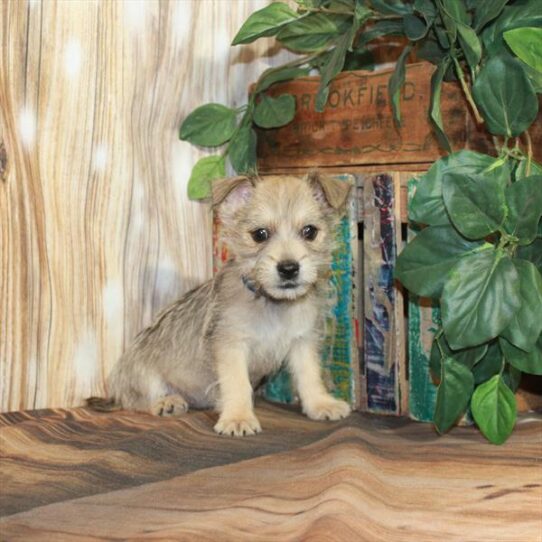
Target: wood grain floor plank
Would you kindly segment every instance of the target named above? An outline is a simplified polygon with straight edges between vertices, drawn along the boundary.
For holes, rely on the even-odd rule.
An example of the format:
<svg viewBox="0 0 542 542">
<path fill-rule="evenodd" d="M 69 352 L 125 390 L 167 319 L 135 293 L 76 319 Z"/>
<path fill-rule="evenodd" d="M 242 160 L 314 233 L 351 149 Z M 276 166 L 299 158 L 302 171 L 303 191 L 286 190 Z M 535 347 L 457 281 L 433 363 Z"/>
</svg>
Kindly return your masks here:
<svg viewBox="0 0 542 542">
<path fill-rule="evenodd" d="M 198 412 L 176 422 L 126 412 L 102 417 L 82 410 L 50 413 L 35 419 L 19 414 L 3 417 L 3 452 L 13 460 L 8 469 L 2 468 L 4 475 L 18 463 L 21 470 L 14 476 L 28 497 L 41 482 L 35 473 L 44 471 L 59 456 L 73 453 L 71 469 L 64 463 L 49 471 L 48 490 L 57 485 L 73 488 L 74 495 L 48 501 L 43 491 L 43 505 L 34 500 L 28 510 L 5 517 L 0 522 L 1 540 L 224 540 L 241 541 L 294 540 L 430 542 L 435 540 L 539 542 L 542 531 L 542 421 L 537 416 L 521 421 L 511 439 L 502 447 L 491 446 L 472 428 L 459 428 L 440 439 L 429 426 L 399 419 L 357 414 L 335 425 L 312 422 L 293 411 L 261 403 L 257 411 L 266 430 L 260 437 L 238 440 L 215 437 L 211 432 L 212 415 Z M 113 490 L 105 485 L 87 497 L 77 498 L 80 480 L 72 473 L 88 469 L 89 458 L 91 453 L 102 467 L 133 477 L 132 483 Z M 38 454 L 34 471 L 21 458 Z M 52 450 L 39 452 L 35 439 L 41 439 L 41 446 Z M 52 429 L 39 431 L 53 417 Z M 66 450 L 57 449 L 59 441 L 65 442 Z M 207 454 L 207 462 L 193 459 Z M 155 441 L 147 440 L 150 432 L 155 434 Z M 212 448 L 219 452 L 212 459 Z"/>
<path fill-rule="evenodd" d="M 46 504 L 164 479 L 210 466 L 226 464 L 265 454 L 270 454 L 299 447 L 315 441 L 333 430 L 333 425 L 309 421 L 295 412 L 267 405 L 258 414 L 265 431 L 258 439 L 230 439 L 217 437 L 212 429 L 217 415 L 207 412 L 193 412 L 181 419 L 166 419 L 140 413 L 120 412 L 113 415 L 95 413 L 86 409 L 48 410 L 0 415 L 0 515 L 6 515 Z"/>
</svg>

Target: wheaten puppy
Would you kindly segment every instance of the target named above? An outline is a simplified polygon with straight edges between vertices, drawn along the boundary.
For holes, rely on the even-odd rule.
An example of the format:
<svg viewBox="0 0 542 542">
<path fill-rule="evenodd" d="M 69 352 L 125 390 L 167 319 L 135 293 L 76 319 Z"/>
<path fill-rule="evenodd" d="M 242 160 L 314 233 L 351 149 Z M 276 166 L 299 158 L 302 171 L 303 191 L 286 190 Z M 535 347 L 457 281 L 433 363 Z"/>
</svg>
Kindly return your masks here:
<svg viewBox="0 0 542 542">
<path fill-rule="evenodd" d="M 139 334 L 114 368 L 108 382 L 110 400 L 91 398 L 88 404 L 96 408 L 119 407 L 149 411 L 160 416 L 179 416 L 190 408 L 216 408 L 221 414 L 214 428 L 217 433 L 238 436 L 255 434 L 262 430 L 253 410 L 253 390 L 264 377 L 278 370 L 283 361 L 291 373 L 304 411 L 310 418 L 335 420 L 347 416 L 351 409 L 346 402 L 335 399 L 326 391 L 321 376 L 319 351 L 335 228 L 351 188 L 347 183 L 312 172 L 307 177 L 279 176 L 260 178 L 239 177 L 217 181 L 213 184 L 213 204 L 218 207 L 225 238 L 233 258 L 216 276 L 161 312 L 152 325 Z"/>
</svg>

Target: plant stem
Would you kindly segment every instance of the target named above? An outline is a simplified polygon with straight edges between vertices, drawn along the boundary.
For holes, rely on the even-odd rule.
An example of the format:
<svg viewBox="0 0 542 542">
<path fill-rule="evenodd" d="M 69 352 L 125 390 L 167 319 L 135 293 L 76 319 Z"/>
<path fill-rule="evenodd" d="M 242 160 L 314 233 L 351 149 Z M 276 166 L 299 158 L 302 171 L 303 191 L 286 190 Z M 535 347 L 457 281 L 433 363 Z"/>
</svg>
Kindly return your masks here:
<svg viewBox="0 0 542 542">
<path fill-rule="evenodd" d="M 398 15 L 382 15 L 375 13 L 371 18 L 371 19 L 384 20 L 401 20 L 405 17 L 404 16 Z"/>
<path fill-rule="evenodd" d="M 441 358 L 443 358 L 445 357 L 444 352 L 440 344 L 439 338 L 442 336 L 443 332 L 443 328 L 441 328 L 435 336 L 435 340 L 438 348 L 440 352 Z"/>
<path fill-rule="evenodd" d="M 497 155 L 500 155 L 501 153 L 501 149 L 497 136 L 494 136 L 493 134 L 492 138 L 493 144 L 495 149 L 497 153 Z"/>
<path fill-rule="evenodd" d="M 457 75 L 460 81 L 461 86 L 467 100 L 471 107 L 475 117 L 477 124 L 482 124 L 484 121 L 475 103 L 469 88 L 465 79 L 463 71 L 454 53 L 451 54 L 455 66 Z"/>
<path fill-rule="evenodd" d="M 526 131 L 524 132 L 527 144 L 527 162 L 525 172 L 527 177 L 528 175 L 529 177 L 531 170 L 532 156 L 533 154 L 531 137 L 527 129 Z"/>
<path fill-rule="evenodd" d="M 347 11 L 335 10 L 323 7 L 317 8 L 304 7 L 300 7 L 298 11 L 304 12 L 319 13 L 323 13 L 343 15 L 349 15 L 353 16 L 355 12 Z"/>
</svg>

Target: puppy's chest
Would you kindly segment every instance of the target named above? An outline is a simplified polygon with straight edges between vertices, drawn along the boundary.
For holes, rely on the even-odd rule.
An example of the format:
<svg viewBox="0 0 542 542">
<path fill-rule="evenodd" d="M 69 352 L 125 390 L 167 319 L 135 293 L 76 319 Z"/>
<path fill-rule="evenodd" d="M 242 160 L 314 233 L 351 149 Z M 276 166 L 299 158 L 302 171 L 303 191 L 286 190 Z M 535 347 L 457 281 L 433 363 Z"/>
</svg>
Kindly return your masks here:
<svg viewBox="0 0 542 542">
<path fill-rule="evenodd" d="M 316 312 L 311 305 L 303 304 L 290 307 L 268 307 L 249 318 L 247 322 L 251 345 L 251 362 L 256 364 L 267 363 L 277 365 L 281 363 L 287 355 L 293 342 L 297 339 L 309 336 L 313 332 L 316 320 Z"/>
</svg>

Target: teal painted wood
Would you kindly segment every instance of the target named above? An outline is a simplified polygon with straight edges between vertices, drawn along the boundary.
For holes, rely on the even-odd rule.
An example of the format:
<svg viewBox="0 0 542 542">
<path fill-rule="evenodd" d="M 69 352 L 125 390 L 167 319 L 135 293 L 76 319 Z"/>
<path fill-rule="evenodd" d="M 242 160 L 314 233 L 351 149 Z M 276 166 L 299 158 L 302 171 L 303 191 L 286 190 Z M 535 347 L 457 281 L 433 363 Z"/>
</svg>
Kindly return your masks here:
<svg viewBox="0 0 542 542">
<path fill-rule="evenodd" d="M 408 315 L 408 348 L 409 370 L 409 413 L 411 418 L 420 421 L 432 422 L 435 407 L 437 387 L 432 381 L 429 368 L 429 359 L 434 336 L 440 325 L 440 310 L 437 302 L 427 298 L 421 298 L 409 292 Z M 408 223 L 408 241 L 412 240 L 420 228 L 416 224 Z M 414 178 L 408 181 L 408 188 L 409 202 L 414 193 L 418 179 Z"/>
</svg>

